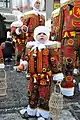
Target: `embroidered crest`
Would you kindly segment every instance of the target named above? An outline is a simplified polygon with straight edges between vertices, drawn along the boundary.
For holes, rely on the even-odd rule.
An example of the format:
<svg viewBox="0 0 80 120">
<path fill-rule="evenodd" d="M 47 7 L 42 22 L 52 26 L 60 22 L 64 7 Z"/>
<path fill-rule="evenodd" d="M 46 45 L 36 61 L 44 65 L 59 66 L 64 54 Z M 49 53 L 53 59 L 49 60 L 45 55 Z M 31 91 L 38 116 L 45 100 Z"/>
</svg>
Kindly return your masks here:
<svg viewBox="0 0 80 120">
<path fill-rule="evenodd" d="M 75 17 L 80 18 L 80 6 L 74 6 L 73 9 L 73 13 Z"/>
<path fill-rule="evenodd" d="M 69 39 L 68 41 L 68 45 L 73 45 L 74 44 L 74 40 L 73 39 Z"/>
</svg>

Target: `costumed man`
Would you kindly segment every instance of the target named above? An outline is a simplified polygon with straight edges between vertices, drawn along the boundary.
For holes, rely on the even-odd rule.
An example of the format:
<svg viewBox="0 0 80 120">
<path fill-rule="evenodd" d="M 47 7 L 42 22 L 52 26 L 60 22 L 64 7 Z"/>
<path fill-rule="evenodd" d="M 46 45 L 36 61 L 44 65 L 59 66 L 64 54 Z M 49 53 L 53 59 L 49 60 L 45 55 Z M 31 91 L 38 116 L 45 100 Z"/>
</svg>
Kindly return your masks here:
<svg viewBox="0 0 80 120">
<path fill-rule="evenodd" d="M 62 32 L 62 40 L 61 38 L 62 47 L 63 67 L 64 78 L 61 84 L 62 90 L 62 94 L 68 97 L 73 97 L 75 93 L 75 83 L 76 81 L 74 75 L 78 74 L 79 70 L 78 71 L 79 67 L 79 56 L 78 51 L 80 44 L 80 38 L 79 40 L 80 36 L 80 31 L 79 33 L 80 29 L 80 24 L 79 18 L 80 20 L 80 16 L 77 11 L 79 8 L 80 10 L 80 1 L 76 1 L 76 0 L 75 1 L 65 0 L 66 1 L 61 1 L 61 7 L 62 5 L 60 12 L 60 16 L 61 14 L 60 18 L 61 20 L 62 30 L 60 29 Z M 77 22 L 78 20 L 79 22 Z"/>
<path fill-rule="evenodd" d="M 38 26 L 43 25 L 41 26 L 45 25 L 45 17 L 43 13 L 41 11 L 43 10 L 44 6 L 44 0 L 33 0 L 31 1 L 32 5 L 31 6 L 33 10 L 31 10 L 29 11 L 24 13 L 24 17 L 26 18 L 27 22 L 27 24 L 26 24 L 28 27 L 28 36 L 27 41 L 33 41 L 34 37 L 33 39 L 33 33 L 35 28 Z"/>
<path fill-rule="evenodd" d="M 18 21 L 13 22 L 11 25 L 11 35 L 13 36 L 13 40 L 15 43 L 15 62 L 17 66 L 20 62 L 21 57 L 23 57 L 25 52 L 25 48 L 27 40 L 27 33 L 28 29 L 26 25 L 24 24 L 26 24 L 26 20 L 24 19 L 24 15 L 22 14 L 21 13 L 18 17 Z"/>
<path fill-rule="evenodd" d="M 34 37 L 35 41 L 31 42 L 31 41 L 27 43 L 27 49 L 26 56 L 28 59 L 29 68 L 30 76 L 30 80 L 28 88 L 29 103 L 27 107 L 21 110 L 20 111 L 20 115 L 21 113 L 22 117 L 26 118 L 30 116 L 37 116 L 39 120 L 40 119 L 48 119 L 49 117 L 49 108 L 48 104 L 50 96 L 51 88 L 51 83 L 52 73 L 58 71 L 59 60 L 59 56 L 57 56 L 56 57 L 54 48 L 60 49 L 61 45 L 61 43 L 56 41 L 49 41 L 49 37 L 50 33 L 48 28 L 44 26 L 39 26 L 35 28 L 34 33 Z"/>
</svg>

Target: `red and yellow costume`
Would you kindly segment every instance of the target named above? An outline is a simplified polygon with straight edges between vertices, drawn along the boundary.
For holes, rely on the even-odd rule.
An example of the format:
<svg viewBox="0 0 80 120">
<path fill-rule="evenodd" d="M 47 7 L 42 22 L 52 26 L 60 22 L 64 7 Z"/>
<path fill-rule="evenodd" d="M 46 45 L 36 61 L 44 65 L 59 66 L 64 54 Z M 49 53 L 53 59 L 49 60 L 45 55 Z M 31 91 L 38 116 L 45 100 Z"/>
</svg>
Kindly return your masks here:
<svg viewBox="0 0 80 120">
<path fill-rule="evenodd" d="M 26 24 L 28 27 L 28 42 L 31 41 L 35 40 L 34 39 L 33 34 L 35 28 L 39 26 L 44 26 L 45 24 L 45 17 L 43 13 L 41 12 L 44 8 L 44 0 L 32 0 L 31 4 L 32 10 L 28 11 L 24 13 L 24 19 L 25 17 L 27 21 Z"/>
<path fill-rule="evenodd" d="M 24 25 L 23 24 L 21 21 L 16 21 L 12 23 L 11 26 L 11 33 L 13 37 L 13 39 L 15 43 L 15 57 L 16 55 L 15 59 L 16 57 L 16 62 L 21 62 L 20 61 L 20 58 L 24 56 L 26 43 L 27 43 L 27 28 L 26 31 L 23 29 L 27 27 Z M 18 63 L 16 63 L 16 64 L 17 64 Z"/>
<path fill-rule="evenodd" d="M 49 116 L 49 108 L 48 104 L 50 96 L 51 88 L 51 83 L 52 73 L 58 73 L 59 71 L 59 55 L 57 50 L 60 49 L 61 45 L 60 42 L 55 42 L 55 41 L 53 42 L 48 40 L 43 44 L 41 44 L 41 43 L 37 41 L 36 37 L 40 32 L 45 33 L 48 37 L 49 39 L 49 32 L 45 26 L 40 26 L 36 28 L 34 32 L 34 37 L 35 41 L 31 42 L 28 42 L 27 45 L 28 51 L 26 56 L 28 59 L 29 67 L 30 79 L 28 88 L 29 104 L 27 108 L 27 113 L 32 116 L 36 115 L 39 116 L 41 115 L 42 116 L 45 118 L 48 118 Z M 35 112 L 35 113 L 33 112 L 34 110 Z"/>
<path fill-rule="evenodd" d="M 57 35 L 59 36 L 55 39 L 58 40 L 60 40 L 62 45 L 61 49 L 62 59 L 63 72 L 65 77 L 64 78 L 64 79 L 61 84 L 62 88 L 62 91 L 63 95 L 69 96 L 73 96 L 74 95 L 74 91 L 73 72 L 75 68 L 79 67 L 79 57 L 77 53 L 80 45 L 80 39 L 79 41 L 80 35 L 80 16 L 79 12 L 80 6 L 80 1 L 78 0 L 73 0 L 75 1 L 70 0 L 66 0 L 61 2 L 61 6 L 60 11 L 58 8 L 58 12 L 56 15 L 55 11 L 53 11 L 54 15 L 52 15 L 52 34 L 54 31 L 56 35 Z M 55 21 L 59 20 L 58 21 L 58 22 Z M 52 38 L 54 36 L 53 34 Z"/>
<path fill-rule="evenodd" d="M 67 1 L 61 8 L 61 12 L 63 24 L 62 37 L 62 45 L 63 61 L 63 71 L 65 76 L 65 80 L 62 83 L 63 90 L 63 94 L 67 96 L 72 96 L 74 95 L 74 91 L 73 72 L 76 67 L 79 67 L 78 59 L 79 60 L 77 53 L 79 46 L 79 40 L 80 36 L 79 33 L 80 35 L 79 29 L 80 31 L 79 23 L 80 25 L 80 17 L 79 13 L 80 5 L 79 7 L 80 1 L 78 0 L 77 1 L 75 0 L 73 1 L 75 2 L 71 1 Z M 71 90 L 66 93 L 68 94 L 65 94 L 66 89 L 67 90 Z"/>
<path fill-rule="evenodd" d="M 29 59 L 29 65 L 30 77 L 29 92 L 28 90 L 29 95 L 30 101 L 29 100 L 30 107 L 35 108 L 37 107 L 37 103 L 38 105 L 38 107 L 42 108 L 48 110 L 48 103 L 50 95 L 51 86 L 51 82 L 52 70 L 54 74 L 55 73 L 58 73 L 59 69 L 58 70 L 59 60 L 59 56 L 55 55 L 55 53 L 54 48 L 55 50 L 54 46 L 51 50 L 51 48 L 46 48 L 40 51 L 41 50 L 31 51 L 29 49 L 28 53 Z M 39 99 L 39 104 L 38 102 Z"/>
<path fill-rule="evenodd" d="M 61 39 L 61 30 L 60 17 L 60 8 L 59 8 L 57 9 L 56 9 L 52 12 L 51 17 L 51 40 L 56 40 L 60 41 Z"/>
<path fill-rule="evenodd" d="M 34 11 L 36 10 L 32 10 L 30 11 L 25 13 L 24 18 L 28 19 L 27 20 L 26 24 L 28 27 L 28 36 L 27 41 L 30 42 L 28 41 L 33 41 L 34 40 L 33 35 L 34 30 L 36 27 L 41 25 L 41 26 L 45 25 L 45 16 L 40 12 Z"/>
</svg>

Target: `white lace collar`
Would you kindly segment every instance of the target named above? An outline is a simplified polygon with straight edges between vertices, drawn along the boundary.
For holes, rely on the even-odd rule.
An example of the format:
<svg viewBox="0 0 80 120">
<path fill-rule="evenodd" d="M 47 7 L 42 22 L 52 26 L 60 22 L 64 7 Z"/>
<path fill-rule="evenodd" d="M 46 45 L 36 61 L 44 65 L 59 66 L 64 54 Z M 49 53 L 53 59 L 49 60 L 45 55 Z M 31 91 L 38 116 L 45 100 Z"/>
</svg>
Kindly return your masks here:
<svg viewBox="0 0 80 120">
<path fill-rule="evenodd" d="M 41 49 L 53 47 L 54 49 L 54 47 L 59 48 L 61 47 L 61 43 L 57 41 L 48 41 L 43 44 L 35 41 L 31 42 L 28 42 L 26 46 L 27 47 L 31 48 L 31 50 L 35 50 L 37 47 L 39 51 L 40 49 L 41 51 Z"/>
</svg>

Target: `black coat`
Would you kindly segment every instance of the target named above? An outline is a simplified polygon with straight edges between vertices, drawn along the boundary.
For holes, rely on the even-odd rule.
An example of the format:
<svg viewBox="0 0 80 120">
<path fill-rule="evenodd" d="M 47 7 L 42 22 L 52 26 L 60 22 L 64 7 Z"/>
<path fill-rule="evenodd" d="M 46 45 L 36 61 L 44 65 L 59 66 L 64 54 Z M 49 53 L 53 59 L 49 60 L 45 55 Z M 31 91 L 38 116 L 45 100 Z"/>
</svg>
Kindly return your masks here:
<svg viewBox="0 0 80 120">
<path fill-rule="evenodd" d="M 4 58 L 12 58 L 13 48 L 12 41 L 10 41 L 6 40 L 5 43 L 4 54 Z"/>
<path fill-rule="evenodd" d="M 0 14 L 0 44 L 3 42 L 5 42 L 7 34 L 7 31 L 6 26 L 4 20 L 7 19 Z"/>
</svg>

